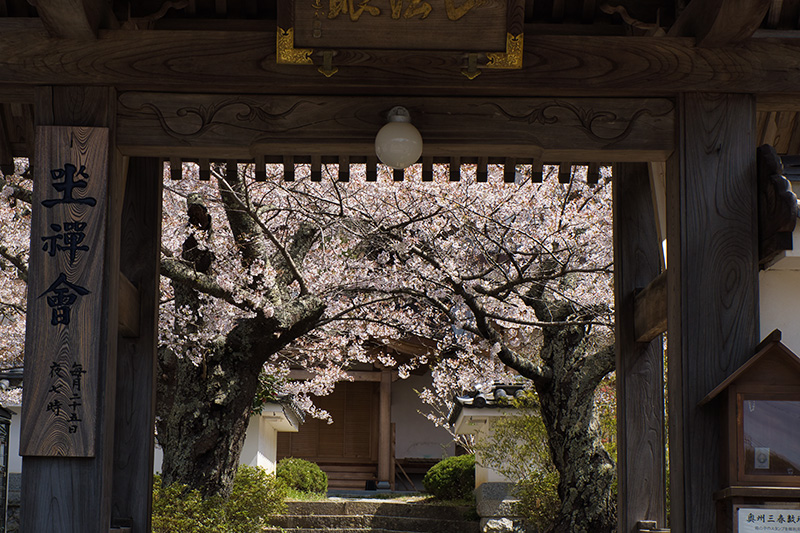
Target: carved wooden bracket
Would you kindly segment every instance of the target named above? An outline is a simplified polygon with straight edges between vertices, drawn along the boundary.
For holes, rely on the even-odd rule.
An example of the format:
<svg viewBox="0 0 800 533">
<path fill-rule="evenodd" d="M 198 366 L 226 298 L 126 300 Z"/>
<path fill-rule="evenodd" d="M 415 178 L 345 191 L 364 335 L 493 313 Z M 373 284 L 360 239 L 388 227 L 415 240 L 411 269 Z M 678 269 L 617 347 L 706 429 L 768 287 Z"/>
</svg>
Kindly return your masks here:
<svg viewBox="0 0 800 533">
<path fill-rule="evenodd" d="M 772 146 L 765 144 L 757 149 L 758 212 L 759 236 L 759 263 L 762 268 L 779 253 L 784 250 L 792 250 L 792 233 L 796 225 L 798 214 L 797 198 L 791 188 L 791 184 L 783 175 L 783 164 L 780 157 Z"/>
</svg>

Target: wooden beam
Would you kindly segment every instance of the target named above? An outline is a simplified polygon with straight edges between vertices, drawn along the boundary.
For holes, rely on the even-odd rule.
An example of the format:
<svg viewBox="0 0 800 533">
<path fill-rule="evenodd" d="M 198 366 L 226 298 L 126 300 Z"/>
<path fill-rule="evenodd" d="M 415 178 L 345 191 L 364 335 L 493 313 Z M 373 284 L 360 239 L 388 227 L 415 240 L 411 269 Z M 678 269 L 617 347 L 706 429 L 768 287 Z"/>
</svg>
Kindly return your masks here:
<svg viewBox="0 0 800 533">
<path fill-rule="evenodd" d="M 454 182 L 458 182 L 461 178 L 461 161 L 460 157 L 455 156 L 450 158 L 449 165 L 449 181 Z"/>
<path fill-rule="evenodd" d="M 650 187 L 659 242 L 662 246 L 663 252 L 661 255 L 662 261 L 662 270 L 666 270 L 666 246 L 665 248 L 667 230 L 666 201 L 666 162 L 649 162 L 650 180 Z"/>
<path fill-rule="evenodd" d="M 634 300 L 634 337 L 637 342 L 650 342 L 658 336 L 667 331 L 667 279 L 666 270 L 660 274 L 643 289 L 636 292 Z M 659 240 L 659 251 L 661 246 Z"/>
<path fill-rule="evenodd" d="M 740 44 L 749 39 L 760 26 L 770 7 L 772 0 L 692 0 L 670 29 L 668 35 L 672 37 L 696 37 L 698 46 L 707 47 L 721 47 Z"/>
<path fill-rule="evenodd" d="M 14 167 L 13 154 L 6 130 L 5 121 L 2 114 L 2 109 L 0 109 L 0 173 L 6 175 L 10 175 L 14 173 Z"/>
<path fill-rule="evenodd" d="M 461 58 L 456 55 L 438 58 L 407 52 L 387 55 L 381 58 L 380 76 L 375 67 L 341 66 L 337 74 L 327 79 L 311 66 L 276 65 L 275 58 L 276 34 L 269 30 L 255 32 L 126 30 L 101 31 L 96 41 L 58 40 L 11 19 L 0 22 L 0 84 L 37 85 L 50 83 L 109 84 L 123 90 L 162 90 L 191 92 L 202 86 L 208 92 L 279 94 L 307 94 L 470 95 L 491 94 L 513 96 L 672 96 L 683 91 L 709 90 L 760 93 L 797 93 L 800 82 L 800 39 L 751 39 L 736 47 L 712 49 L 698 49 L 693 38 L 532 35 L 525 37 L 523 67 L 518 70 L 491 70 L 471 81 L 460 75 Z"/>
<path fill-rule="evenodd" d="M 516 180 L 516 158 L 507 158 L 504 163 L 503 179 L 504 183 L 514 183 Z"/>
<path fill-rule="evenodd" d="M 106 28 L 118 26 L 111 10 L 110 3 L 103 0 L 29 0 L 29 3 L 36 7 L 40 18 L 50 36 L 61 39 L 92 40 L 96 38 L 98 31 L 101 26 Z"/>
<path fill-rule="evenodd" d="M 139 332 L 140 299 L 138 290 L 124 274 L 120 273 L 119 284 L 120 289 L 119 302 L 119 332 L 124 337 L 138 337 Z"/>
<path fill-rule="evenodd" d="M 343 182 L 348 182 L 350 179 L 350 156 L 343 155 L 339 156 L 338 169 L 338 181 Z"/>
<path fill-rule="evenodd" d="M 364 371 L 348 371 L 347 375 L 353 378 L 353 381 L 376 382 L 381 382 L 381 372 L 379 371 L 374 372 Z M 289 379 L 296 380 L 306 380 L 313 379 L 316 374 L 305 370 L 291 370 L 289 374 Z"/>
<path fill-rule="evenodd" d="M 410 110 L 424 139 L 426 157 L 479 156 L 525 159 L 575 161 L 664 161 L 674 148 L 673 101 L 665 99 L 480 98 L 432 97 L 250 96 L 246 98 L 223 95 L 193 95 L 130 92 L 121 95 L 117 129 L 117 142 L 122 152 L 133 156 L 154 155 L 192 158 L 213 156 L 246 159 L 256 154 L 319 156 L 341 153 L 363 156 L 374 152 L 374 136 L 383 124 L 386 110 L 401 104 Z M 542 114 L 553 116 L 555 120 L 541 119 Z"/>
<path fill-rule="evenodd" d="M 665 479 L 663 339 L 659 336 L 654 336 L 644 342 L 636 338 L 636 323 L 639 313 L 633 291 L 659 274 L 661 267 L 661 248 L 653 216 L 647 164 L 615 164 L 613 172 L 614 220 L 615 318 L 617 405 L 618 531 L 628 533 L 637 531 L 637 522 L 644 520 L 656 521 L 662 528 L 666 523 L 666 483 Z"/>
<path fill-rule="evenodd" d="M 674 533 L 716 531 L 714 493 L 720 489 L 720 414 L 716 406 L 697 407 L 703 397 L 749 359 L 758 341 L 759 317 L 758 280 L 755 129 L 755 100 L 749 95 L 690 93 L 678 98 L 678 151 L 667 163 L 668 264 L 669 398 L 671 528 Z"/>
</svg>

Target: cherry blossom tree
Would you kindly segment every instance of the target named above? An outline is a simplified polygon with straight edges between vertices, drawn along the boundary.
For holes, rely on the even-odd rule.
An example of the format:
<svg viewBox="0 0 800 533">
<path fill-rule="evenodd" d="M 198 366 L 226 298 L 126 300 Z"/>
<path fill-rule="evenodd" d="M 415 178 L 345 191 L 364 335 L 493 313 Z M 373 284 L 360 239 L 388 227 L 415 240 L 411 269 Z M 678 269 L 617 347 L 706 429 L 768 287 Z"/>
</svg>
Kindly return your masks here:
<svg viewBox="0 0 800 533">
<path fill-rule="evenodd" d="M 358 239 L 373 243 L 376 259 L 390 274 L 362 283 L 356 289 L 377 295 L 402 294 L 439 311 L 453 327 L 438 339 L 443 353 L 433 371 L 437 390 L 422 397 L 441 399 L 464 388 L 464 379 L 477 369 L 485 369 L 484 379 L 494 377 L 498 361 L 534 383 L 553 461 L 560 475 L 558 493 L 562 504 L 553 529 L 559 532 L 609 532 L 615 530 L 615 505 L 612 491 L 614 465 L 601 440 L 594 399 L 597 386 L 614 368 L 612 322 L 610 186 L 590 186 L 577 178 L 564 185 L 552 177 L 539 185 L 522 176 L 522 183 L 515 185 L 483 184 L 468 180 L 458 184 L 407 182 L 388 193 L 379 187 L 362 190 L 352 209 L 361 222 L 352 228 Z"/>
<path fill-rule="evenodd" d="M 4 228 L 0 235 L 0 325 L 4 334 L 0 338 L 0 368 L 7 369 L 22 366 L 24 343 L 27 280 L 30 225 L 30 183 L 27 160 L 18 159 L 15 164 L 14 174 L 5 175 L 0 173 L 0 219 Z M 0 401 L 7 404 L 19 404 L 21 397 L 21 389 L 0 390 Z"/>
<path fill-rule="evenodd" d="M 473 174 L 456 183 L 449 182 L 444 168 L 438 168 L 433 182 L 422 182 L 417 168 L 401 183 L 393 182 L 386 172 L 375 182 L 367 182 L 357 167 L 347 183 L 338 182 L 336 169 L 325 169 L 322 182 L 311 181 L 308 169 L 298 168 L 296 181 L 283 181 L 278 169 L 264 182 L 253 181 L 244 165 L 236 173 L 212 167 L 213 181 L 198 181 L 196 168 L 185 167 L 184 181 L 166 181 L 161 271 L 163 284 L 159 358 L 158 439 L 164 451 L 164 482 L 179 481 L 213 494 L 227 494 L 236 468 L 248 419 L 266 381 L 279 392 L 291 392 L 310 414 L 326 416 L 313 407 L 312 396 L 327 394 L 355 362 L 396 366 L 402 378 L 417 364 L 432 367 L 436 390 L 423 393 L 441 399 L 514 371 L 532 381 L 539 396 L 552 458 L 561 475 L 558 531 L 609 531 L 613 528 L 612 463 L 600 444 L 593 399 L 599 380 L 613 369 L 613 344 L 610 332 L 610 187 L 588 185 L 579 176 L 562 185 L 551 174 L 541 183 L 533 183 L 530 169 L 523 169 L 516 184 L 502 184 L 496 168 L 487 183 L 477 183 Z M 399 365 L 388 346 L 391 340 L 411 337 L 427 339 L 436 348 Z M 4 241 L 3 262 L 23 286 L 27 234 L 16 247 Z M 25 183 L 22 178 L 4 179 L 5 209 L 19 209 L 24 224 Z M 315 379 L 297 383 L 285 379 L 290 368 L 309 368 Z"/>
</svg>

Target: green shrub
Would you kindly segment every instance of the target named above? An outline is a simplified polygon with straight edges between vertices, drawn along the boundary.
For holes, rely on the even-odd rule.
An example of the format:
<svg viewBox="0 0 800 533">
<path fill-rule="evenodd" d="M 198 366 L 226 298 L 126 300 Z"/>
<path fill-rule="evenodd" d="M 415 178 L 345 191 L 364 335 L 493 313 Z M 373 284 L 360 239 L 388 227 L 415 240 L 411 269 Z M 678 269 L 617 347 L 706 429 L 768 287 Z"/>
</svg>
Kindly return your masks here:
<svg viewBox="0 0 800 533">
<path fill-rule="evenodd" d="M 561 504 L 557 491 L 559 479 L 558 472 L 553 469 L 531 474 L 517 484 L 516 495 L 519 500 L 514 511 L 520 516 L 524 517 L 528 523 L 532 525 L 539 531 L 544 531 L 553 524 Z"/>
<path fill-rule="evenodd" d="M 546 429 L 540 415 L 538 399 L 534 391 L 526 391 L 526 394 L 513 400 L 513 405 L 519 410 L 496 420 L 493 424 L 493 431 L 490 437 L 476 444 L 475 447 L 482 464 L 499 472 L 509 479 L 517 480 L 516 496 L 519 500 L 515 510 L 521 516 L 530 524 L 540 531 L 547 530 L 552 523 L 560 506 L 560 502 L 557 491 L 559 476 L 550 456 Z"/>
<path fill-rule="evenodd" d="M 432 467 L 423 478 L 423 484 L 427 492 L 439 499 L 446 500 L 471 499 L 475 486 L 475 455 L 462 455 L 444 459 Z"/>
<path fill-rule="evenodd" d="M 276 469 L 276 476 L 280 479 L 291 489 L 306 493 L 324 493 L 327 491 L 328 481 L 327 474 L 321 470 L 319 466 L 314 463 L 302 459 L 292 458 L 285 458 L 278 462 Z"/>
<path fill-rule="evenodd" d="M 203 499 L 198 490 L 191 490 L 184 485 L 177 483 L 164 487 L 160 476 L 155 476 L 153 492 L 153 533 L 251 533 L 261 529 L 268 524 L 269 517 L 285 510 L 286 486 L 261 468 L 241 465 L 235 478 L 231 497 L 227 500 L 217 497 Z"/>
<path fill-rule="evenodd" d="M 285 501 L 287 493 L 286 485 L 273 475 L 267 473 L 263 468 L 240 465 L 235 478 L 232 493 L 225 506 L 225 512 L 228 523 L 228 530 L 232 533 L 251 533 L 260 530 L 267 525 L 270 516 L 281 513 L 286 511 Z"/>
<path fill-rule="evenodd" d="M 154 533 L 224 533 L 221 525 L 224 521 L 224 515 L 221 509 L 208 500 L 204 500 L 197 490 L 190 490 L 184 485 L 176 483 L 164 487 L 160 476 L 155 476 L 153 490 L 153 518 L 152 527 Z"/>
</svg>

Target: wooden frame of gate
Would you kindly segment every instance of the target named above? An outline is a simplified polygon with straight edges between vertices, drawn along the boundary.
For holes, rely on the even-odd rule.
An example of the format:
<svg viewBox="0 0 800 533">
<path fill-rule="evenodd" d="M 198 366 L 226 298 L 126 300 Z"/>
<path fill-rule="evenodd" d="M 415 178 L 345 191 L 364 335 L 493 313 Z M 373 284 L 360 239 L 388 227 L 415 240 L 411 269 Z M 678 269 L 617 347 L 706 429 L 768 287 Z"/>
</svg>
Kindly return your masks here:
<svg viewBox="0 0 800 533">
<path fill-rule="evenodd" d="M 275 26 L 234 28 L 222 23 L 184 21 L 179 31 L 161 31 L 130 20 L 121 28 L 106 2 L 37 0 L 38 16 L 0 17 L 0 166 L 19 154 L 58 158 L 69 136 L 88 131 L 89 146 L 108 153 L 100 173 L 107 175 L 99 263 L 91 313 L 84 319 L 97 343 L 91 358 L 95 423 L 74 430 L 93 445 L 73 454 L 69 427 L 60 428 L 67 453 L 53 457 L 36 444 L 52 430 L 31 431 L 23 467 L 22 531 L 64 533 L 149 530 L 152 460 L 162 158 L 172 162 L 217 160 L 254 162 L 262 178 L 266 162 L 284 164 L 289 176 L 295 162 L 310 162 L 314 176 L 325 162 L 339 162 L 343 180 L 349 163 L 363 163 L 374 177 L 373 137 L 391 106 L 406 105 L 425 139 L 423 174 L 438 162 L 450 163 L 454 180 L 461 162 L 475 163 L 482 177 L 488 164 L 589 164 L 614 163 L 614 200 L 619 446 L 619 532 L 630 533 L 641 519 L 665 523 L 662 331 L 669 327 L 669 398 L 672 531 L 705 533 L 714 530 L 714 492 L 719 489 L 719 420 L 713 407 L 697 407 L 699 401 L 747 359 L 758 342 L 758 273 L 755 147 L 766 131 L 761 117 L 797 113 L 795 94 L 800 83 L 800 44 L 793 31 L 764 38 L 753 35 L 771 4 L 745 0 L 732 17 L 726 0 L 694 0 L 670 28 L 670 36 L 541 35 L 526 31 L 520 69 L 486 71 L 471 80 L 459 73 L 466 58 L 397 53 L 368 66 L 347 65 L 328 79 L 311 66 L 277 64 Z M 26 363 L 26 398 L 40 408 L 50 385 L 30 351 Z M 50 314 L 29 317 L 29 345 L 52 326 Z M 668 269 L 664 277 L 660 239 L 668 238 Z M 55 127 L 55 135 L 33 137 L 33 127 Z"/>
</svg>

